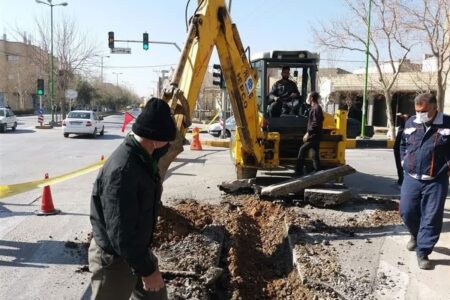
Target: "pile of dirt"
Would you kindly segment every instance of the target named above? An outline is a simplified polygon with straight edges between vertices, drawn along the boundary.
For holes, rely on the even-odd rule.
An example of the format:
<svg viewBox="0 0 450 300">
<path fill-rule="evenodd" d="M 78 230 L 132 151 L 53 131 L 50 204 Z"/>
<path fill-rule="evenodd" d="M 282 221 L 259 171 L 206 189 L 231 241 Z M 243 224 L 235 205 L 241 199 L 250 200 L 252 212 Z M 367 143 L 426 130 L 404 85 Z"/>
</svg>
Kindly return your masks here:
<svg viewBox="0 0 450 300">
<path fill-rule="evenodd" d="M 212 224 L 224 226 L 225 236 L 219 266 L 224 269 L 224 274 L 215 287 L 211 287 L 212 299 L 312 299 L 314 292 L 307 289 L 299 282 L 296 270 L 292 268 L 291 254 L 287 243 L 284 219 L 286 208 L 281 205 L 259 200 L 256 196 L 240 195 L 242 196 L 227 196 L 220 205 L 210 205 L 200 204 L 194 201 L 181 201 L 173 207 L 166 207 L 162 208 L 155 236 L 155 246 L 158 250 L 163 249 L 168 245 L 183 241 L 193 233 L 199 233 L 207 226 Z M 202 271 L 199 265 L 197 271 Z"/>
</svg>

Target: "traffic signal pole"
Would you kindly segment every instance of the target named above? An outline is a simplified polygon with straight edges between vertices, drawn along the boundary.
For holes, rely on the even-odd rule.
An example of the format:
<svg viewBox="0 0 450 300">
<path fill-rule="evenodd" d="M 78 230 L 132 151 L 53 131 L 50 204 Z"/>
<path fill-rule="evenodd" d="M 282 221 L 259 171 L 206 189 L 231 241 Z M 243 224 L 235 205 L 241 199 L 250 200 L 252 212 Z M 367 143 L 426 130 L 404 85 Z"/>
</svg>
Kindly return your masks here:
<svg viewBox="0 0 450 300">
<path fill-rule="evenodd" d="M 53 44 L 53 5 L 50 5 L 51 11 L 51 102 L 50 100 L 52 114 L 51 125 L 54 125 L 55 122 L 54 117 L 54 104 L 55 100 L 54 91 L 54 63 Z"/>
<path fill-rule="evenodd" d="M 177 43 L 173 42 L 157 41 L 148 41 L 149 44 L 157 44 L 172 45 L 178 49 L 181 53 L 181 48 L 179 47 Z M 115 42 L 135 43 L 139 43 L 141 44 L 144 42 L 141 40 L 117 40 L 116 38 Z"/>
</svg>

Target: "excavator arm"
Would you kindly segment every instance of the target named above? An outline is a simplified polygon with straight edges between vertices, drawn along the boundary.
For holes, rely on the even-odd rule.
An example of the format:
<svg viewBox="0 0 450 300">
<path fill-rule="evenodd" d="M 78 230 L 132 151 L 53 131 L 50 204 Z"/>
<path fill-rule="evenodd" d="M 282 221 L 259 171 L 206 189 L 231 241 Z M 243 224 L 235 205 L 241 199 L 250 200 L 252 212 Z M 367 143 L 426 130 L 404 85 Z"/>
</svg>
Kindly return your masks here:
<svg viewBox="0 0 450 300">
<path fill-rule="evenodd" d="M 159 168 L 163 179 L 170 164 L 182 150 L 186 132 L 191 123 L 191 118 L 214 47 L 217 49 L 232 108 L 235 116 L 239 143 L 239 160 L 236 164 L 247 165 L 259 165 L 264 158 L 263 143 L 263 134 L 260 128 L 255 89 L 258 78 L 256 73 L 252 68 L 247 58 L 235 25 L 231 21 L 224 0 L 198 0 L 198 6 L 191 20 L 186 41 L 177 67 L 171 82 L 170 88 L 164 92 L 163 98 L 171 106 L 178 131 L 176 140 L 172 143 L 168 153 L 159 161 Z"/>
</svg>

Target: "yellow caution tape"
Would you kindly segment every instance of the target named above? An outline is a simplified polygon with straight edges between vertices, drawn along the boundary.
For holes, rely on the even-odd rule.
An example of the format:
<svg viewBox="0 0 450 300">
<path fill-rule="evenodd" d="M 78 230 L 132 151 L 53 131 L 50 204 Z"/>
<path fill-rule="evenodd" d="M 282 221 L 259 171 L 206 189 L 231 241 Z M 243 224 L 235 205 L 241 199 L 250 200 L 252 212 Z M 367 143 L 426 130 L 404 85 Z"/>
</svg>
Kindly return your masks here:
<svg viewBox="0 0 450 300">
<path fill-rule="evenodd" d="M 217 112 L 215 116 L 213 118 L 208 124 L 208 126 L 212 124 L 214 122 L 221 112 L 219 112 L 221 111 Z"/>
<path fill-rule="evenodd" d="M 16 184 L 6 185 L 0 185 L 0 199 L 8 197 L 29 191 L 37 188 L 41 188 L 45 186 L 62 182 L 94 171 L 100 169 L 105 162 L 105 159 L 104 159 L 83 168 L 61 175 L 47 179 L 43 179 L 29 182 Z"/>
</svg>

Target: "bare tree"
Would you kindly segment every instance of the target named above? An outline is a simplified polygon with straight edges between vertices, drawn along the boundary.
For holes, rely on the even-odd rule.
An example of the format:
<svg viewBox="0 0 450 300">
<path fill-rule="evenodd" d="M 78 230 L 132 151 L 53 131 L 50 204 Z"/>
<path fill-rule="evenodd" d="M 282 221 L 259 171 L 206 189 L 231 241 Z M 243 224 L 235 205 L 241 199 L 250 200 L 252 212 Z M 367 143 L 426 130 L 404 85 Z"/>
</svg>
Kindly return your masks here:
<svg viewBox="0 0 450 300">
<path fill-rule="evenodd" d="M 394 85 L 410 52 L 415 43 L 409 37 L 410 33 L 403 22 L 402 17 L 397 13 L 399 12 L 400 0 L 372 0 L 373 11 L 372 12 L 372 18 L 371 31 L 369 36 L 370 40 L 370 46 L 368 53 L 377 71 L 379 81 L 381 89 L 386 101 L 386 114 L 389 128 L 393 137 L 395 135 L 394 131 L 392 109 L 391 104 L 394 91 Z M 313 28 L 319 46 L 329 50 L 340 51 L 349 51 L 358 52 L 362 54 L 366 54 L 366 46 L 368 15 L 368 1 L 364 0 L 344 0 L 348 10 L 348 15 L 343 18 L 337 19 L 327 24 L 322 23 L 318 28 Z"/>
<path fill-rule="evenodd" d="M 54 40 L 55 72 L 54 77 L 57 82 L 55 85 L 55 94 L 59 100 L 62 111 L 63 119 L 65 116 L 65 100 L 64 93 L 67 88 L 76 86 L 76 82 L 73 82 L 74 79 L 89 75 L 96 56 L 98 56 L 97 45 L 87 39 L 86 34 L 80 31 L 76 21 L 65 16 L 55 25 L 54 32 Z M 44 19 L 36 20 L 38 31 L 38 43 L 41 48 L 46 49 L 49 53 L 50 45 L 50 27 L 48 22 Z M 36 58 L 42 62 L 44 60 L 41 56 Z M 47 67 L 50 69 L 49 59 L 47 59 Z"/>
<path fill-rule="evenodd" d="M 447 0 L 420 0 L 410 1 L 402 0 L 402 8 L 404 12 L 403 16 L 409 16 L 408 21 L 408 27 L 417 32 L 421 33 L 421 37 L 427 46 L 433 58 L 435 59 L 436 67 L 431 73 L 436 73 L 437 85 L 437 91 L 438 109 L 442 111 L 444 107 L 444 103 L 446 90 L 446 84 L 448 79 L 448 75 L 450 71 L 450 2 Z"/>
</svg>

